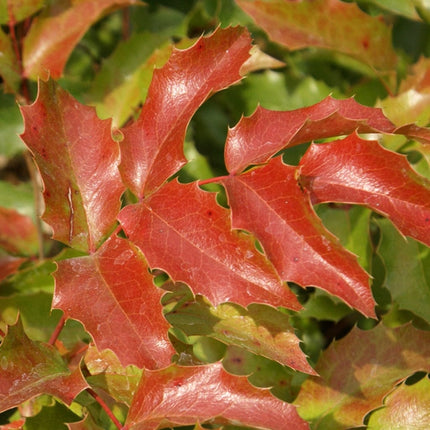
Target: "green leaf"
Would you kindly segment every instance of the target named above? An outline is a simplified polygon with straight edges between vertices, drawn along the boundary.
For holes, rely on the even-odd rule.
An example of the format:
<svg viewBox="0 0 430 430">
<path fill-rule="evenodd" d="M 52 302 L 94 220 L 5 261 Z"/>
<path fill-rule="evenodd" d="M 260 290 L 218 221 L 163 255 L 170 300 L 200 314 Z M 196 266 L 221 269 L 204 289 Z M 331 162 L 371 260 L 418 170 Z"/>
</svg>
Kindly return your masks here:
<svg viewBox="0 0 430 430">
<path fill-rule="evenodd" d="M 19 22 L 32 15 L 42 8 L 46 0 L 16 0 L 12 1 L 8 0 L 0 0 L 0 24 L 6 24 L 10 22 L 14 23 Z"/>
<path fill-rule="evenodd" d="M 25 146 L 19 136 L 19 135 L 23 130 L 23 121 L 19 109 L 13 96 L 0 93 L 0 159 L 3 156 L 7 158 L 11 157 L 24 150 Z"/>
<path fill-rule="evenodd" d="M 384 402 L 384 407 L 372 413 L 369 420 L 367 428 L 369 430 L 403 429 L 426 430 L 430 429 L 430 416 L 429 412 L 430 398 L 430 382 L 427 376 L 418 382 L 412 385 L 403 384 L 398 387 L 390 394 L 386 398 Z"/>
<path fill-rule="evenodd" d="M 314 430 L 342 430 L 363 425 L 364 418 L 368 412 L 381 406 L 383 399 L 395 386 L 398 382 L 418 371 L 430 371 L 430 332 L 418 330 L 411 326 L 407 325 L 392 329 L 384 327 L 382 323 L 367 332 L 355 328 L 345 337 L 329 346 L 322 354 L 315 369 L 320 376 L 311 376 L 304 383 L 295 402 L 302 417 L 310 422 Z"/>
<path fill-rule="evenodd" d="M 430 323 L 430 248 L 426 247 L 412 239 L 406 239 L 396 230 L 388 220 L 384 219 L 378 219 L 377 222 L 382 234 L 380 243 L 378 248 L 378 252 L 384 262 L 386 270 L 386 277 L 383 285 L 390 291 L 393 301 L 397 303 L 400 309 L 408 310 Z"/>
<path fill-rule="evenodd" d="M 20 80 L 20 74 L 19 65 L 15 53 L 13 49 L 11 40 L 8 35 L 7 36 L 0 27 L 0 51 L 2 55 L 0 57 L 0 75 L 3 79 L 6 91 L 14 92 L 18 91 Z M 0 20 L 1 18 L 1 9 L 0 10 Z M 1 2 L 0 7 L 1 8 Z"/>
</svg>

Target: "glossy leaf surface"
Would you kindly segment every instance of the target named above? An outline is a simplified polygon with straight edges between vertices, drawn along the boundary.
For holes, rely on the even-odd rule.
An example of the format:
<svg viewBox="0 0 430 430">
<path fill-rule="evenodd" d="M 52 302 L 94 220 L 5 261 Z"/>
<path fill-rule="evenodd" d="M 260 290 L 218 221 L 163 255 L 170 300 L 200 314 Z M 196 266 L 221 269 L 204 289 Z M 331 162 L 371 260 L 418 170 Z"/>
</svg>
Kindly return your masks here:
<svg viewBox="0 0 430 430">
<path fill-rule="evenodd" d="M 351 133 L 355 130 L 362 133 L 369 133 L 381 131 L 390 132 L 394 131 L 394 125 L 383 115 L 382 110 L 368 107 L 358 104 L 354 99 L 336 100 L 329 96 L 315 105 L 291 111 L 274 111 L 258 107 L 251 116 L 242 118 L 236 126 L 229 130 L 226 143 L 225 154 L 226 167 L 230 173 L 238 173 L 251 164 L 264 163 L 283 148 L 318 139 Z"/>
<path fill-rule="evenodd" d="M 264 29 L 273 40 L 293 50 L 313 46 L 335 50 L 351 56 L 367 64 L 373 68 L 384 71 L 395 70 L 397 62 L 397 56 L 392 46 L 391 39 L 391 28 L 382 20 L 364 13 L 356 4 L 348 4 L 338 0 L 304 0 L 300 1 L 266 0 L 236 0 L 237 4 L 246 12 L 251 15 L 258 25 Z"/>
<path fill-rule="evenodd" d="M 106 235 L 112 231 L 116 223 L 116 219 L 120 206 L 120 197 L 124 190 L 117 166 L 119 161 L 119 147 L 112 139 L 109 119 L 104 121 L 97 118 L 95 109 L 81 104 L 51 80 L 47 82 L 39 81 L 39 95 L 33 105 L 21 107 L 25 123 L 25 130 L 21 137 L 33 153 L 44 182 L 44 196 L 46 208 L 43 218 L 54 229 L 54 238 L 80 251 L 94 251 Z"/>
<path fill-rule="evenodd" d="M 363 140 L 354 134 L 344 139 L 319 145 L 313 143 L 300 162 L 300 176 L 299 181 L 310 191 L 312 203 L 331 202 L 338 202 L 362 204 L 389 218 L 404 235 L 410 236 L 430 246 L 429 230 L 430 226 L 430 181 L 416 173 L 407 161 L 405 157 L 382 148 L 376 141 Z"/>
<path fill-rule="evenodd" d="M 72 402 L 76 395 L 86 388 L 87 384 L 81 373 L 79 368 L 70 371 L 55 348 L 47 344 L 32 341 L 25 335 L 20 320 L 15 325 L 9 327 L 8 332 L 0 347 L 0 412 L 16 406 L 42 393 L 52 394 L 68 404 Z"/>
<path fill-rule="evenodd" d="M 211 365 L 183 367 L 174 366 L 158 371 L 144 373 L 126 422 L 130 426 L 130 430 L 156 429 L 160 425 L 178 424 L 183 425 L 192 424 L 197 421 L 202 422 L 218 417 L 227 420 L 239 422 L 245 425 L 268 429 L 277 428 L 282 421 L 284 430 L 309 429 L 308 425 L 298 416 L 294 406 L 275 398 L 266 390 L 258 389 L 250 385 L 245 377 L 232 376 L 225 371 L 219 362 Z"/>
<path fill-rule="evenodd" d="M 128 238 L 142 250 L 151 268 L 157 268 L 165 271 L 176 281 L 181 281 L 189 285 L 194 293 L 206 296 L 214 306 L 229 301 L 245 306 L 254 302 L 266 303 L 275 306 L 283 306 L 298 310 L 300 306 L 294 294 L 282 283 L 273 267 L 267 259 L 257 251 L 251 237 L 231 230 L 228 210 L 219 206 L 216 202 L 214 194 L 203 191 L 195 184 L 180 184 L 174 179 L 141 203 L 124 207 L 118 217 Z"/>
<path fill-rule="evenodd" d="M 74 2 L 67 7 L 67 3 L 54 3 L 35 19 L 29 32 L 24 39 L 23 52 L 23 75 L 35 79 L 39 77 L 45 79 L 49 76 L 55 79 L 61 77 L 65 65 L 73 49 L 91 25 L 110 9 L 117 7 L 126 6 L 136 2 L 133 0 L 83 0 L 78 2 Z"/>
<path fill-rule="evenodd" d="M 66 316 L 81 321 L 91 335 L 100 350 L 108 348 L 115 352 L 123 366 L 132 364 L 153 369 L 168 365 L 174 352 L 167 336 L 168 324 L 163 316 L 160 302 L 161 292 L 153 283 L 144 259 L 137 249 L 127 241 L 113 236 L 92 256 L 69 259 L 58 262 L 58 270 L 55 274 L 56 284 L 53 307 L 62 309 Z M 121 336 L 116 336 L 119 331 Z"/>
<path fill-rule="evenodd" d="M 206 335 L 214 338 L 228 345 L 237 345 L 253 353 L 258 354 L 302 372 L 314 374 L 314 370 L 308 363 L 305 356 L 299 346 L 299 340 L 294 333 L 294 329 L 289 320 L 289 316 L 271 307 L 257 304 L 249 306 L 245 309 L 237 305 L 227 303 L 219 305 L 215 308 L 207 306 L 201 300 L 195 303 L 186 302 L 174 308 L 166 317 L 171 322 L 173 326 L 182 329 L 188 336 L 199 335 Z"/>
<path fill-rule="evenodd" d="M 430 332 L 420 331 L 409 325 L 391 329 L 385 327 L 381 324 L 371 330 L 365 331 L 355 328 L 344 338 L 332 344 L 322 355 L 316 367 L 320 377 L 311 377 L 306 380 L 295 402 L 302 417 L 314 423 L 314 429 L 338 430 L 362 425 L 365 415 L 372 410 L 382 406 L 383 399 L 395 386 L 398 382 L 418 371 L 430 371 Z"/>
<path fill-rule="evenodd" d="M 291 281 L 304 286 L 312 285 L 325 290 L 339 297 L 368 316 L 374 316 L 374 302 L 369 288 L 368 276 L 358 264 L 355 256 L 345 250 L 336 238 L 327 231 L 315 213 L 305 192 L 300 189 L 295 178 L 296 167 L 284 165 L 279 156 L 263 167 L 254 169 L 242 175 L 228 177 L 222 182 L 226 187 L 230 206 L 232 211 L 232 224 L 234 228 L 247 230 L 256 235 L 283 280 Z"/>
<path fill-rule="evenodd" d="M 185 164 L 186 160 L 183 153 L 183 146 L 186 128 L 194 113 L 210 94 L 229 86 L 241 79 L 240 68 L 249 57 L 251 47 L 249 34 L 244 28 L 236 28 L 219 29 L 209 37 L 200 38 L 193 47 L 181 51 L 175 50 L 163 68 L 155 71 L 143 109 L 138 120 L 123 130 L 124 139 L 121 143 L 121 151 L 122 155 L 120 168 L 124 182 L 133 193 L 140 197 L 153 191 L 162 184 Z"/>
<path fill-rule="evenodd" d="M 430 426 L 430 417 L 428 404 L 430 404 L 430 383 L 428 377 L 425 377 L 418 382 L 412 385 L 403 384 L 396 388 L 392 393 L 388 395 L 384 402 L 384 407 L 372 413 L 369 420 L 368 429 L 371 430 L 401 429 L 427 430 Z"/>
</svg>

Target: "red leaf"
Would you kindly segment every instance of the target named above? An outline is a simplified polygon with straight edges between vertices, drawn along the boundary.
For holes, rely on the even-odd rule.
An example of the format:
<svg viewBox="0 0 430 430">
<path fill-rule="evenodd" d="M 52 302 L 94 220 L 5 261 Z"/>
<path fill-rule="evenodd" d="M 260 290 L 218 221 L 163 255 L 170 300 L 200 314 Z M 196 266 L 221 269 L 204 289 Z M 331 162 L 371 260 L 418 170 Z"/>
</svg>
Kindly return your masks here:
<svg viewBox="0 0 430 430">
<path fill-rule="evenodd" d="M 31 218 L 16 211 L 17 210 L 0 207 L 0 248 L 2 248 L 11 254 L 26 255 L 33 255 L 37 253 L 38 247 L 38 238 L 36 228 Z"/>
<path fill-rule="evenodd" d="M 25 131 L 21 136 L 34 155 L 44 182 L 44 194 L 46 209 L 43 218 L 54 229 L 54 238 L 82 251 L 94 251 L 105 236 L 113 230 L 120 207 L 120 197 L 124 189 L 117 167 L 119 160 L 119 147 L 111 138 L 110 120 L 103 121 L 97 118 L 94 108 L 80 104 L 66 92 L 56 85 L 53 80 L 47 82 L 39 81 L 39 94 L 34 104 L 20 108 L 25 122 Z"/>
<path fill-rule="evenodd" d="M 35 19 L 24 41 L 23 52 L 23 60 L 24 76 L 34 78 L 40 76 L 44 78 L 50 77 L 55 78 L 61 77 L 66 62 L 75 46 L 92 24 L 111 8 L 125 6 L 135 3 L 135 0 L 82 0 L 78 2 L 73 2 L 71 7 L 62 7 L 61 1 L 45 9 L 45 13 Z"/>
<path fill-rule="evenodd" d="M 292 49 L 300 49 L 305 47 L 314 46 L 338 51 L 354 57 L 376 69 L 387 71 L 395 70 L 397 62 L 397 55 L 392 46 L 391 28 L 379 17 L 371 16 L 365 13 L 355 4 L 348 4 L 339 0 L 306 0 L 296 1 L 274 0 L 236 0 L 239 6 L 253 17 L 257 24 L 267 32 L 271 39 Z"/>
<path fill-rule="evenodd" d="M 138 120 L 123 130 L 124 136 L 121 146 L 122 158 L 120 168 L 124 182 L 134 194 L 140 197 L 153 191 L 185 164 L 186 160 L 183 154 L 183 144 L 186 128 L 192 116 L 197 109 L 212 92 L 218 91 L 240 80 L 240 68 L 249 57 L 249 51 L 251 47 L 249 34 L 244 28 L 236 28 L 218 29 L 211 37 L 200 38 L 194 46 L 184 51 L 175 50 L 166 65 L 161 69 L 155 70 L 146 101 Z"/>
<path fill-rule="evenodd" d="M 310 204 L 308 197 L 299 187 L 295 178 L 296 167 L 284 165 L 279 156 L 264 166 L 238 176 L 230 176 L 223 180 L 232 212 L 232 224 L 234 228 L 247 230 L 253 233 L 260 241 L 269 259 L 273 263 L 282 279 L 286 281 L 292 281 L 303 286 L 310 285 L 323 289 L 341 298 L 350 305 L 368 316 L 374 316 L 374 304 L 368 281 L 368 275 L 359 265 L 355 256 L 344 249 L 336 238 L 326 230 Z"/>
<path fill-rule="evenodd" d="M 174 280 L 187 283 L 195 294 L 204 294 L 215 306 L 220 303 L 230 301 L 246 306 L 254 301 L 284 307 L 298 310 L 300 306 L 294 294 L 281 282 L 272 265 L 255 248 L 252 237 L 231 231 L 229 212 L 216 203 L 214 194 L 203 191 L 195 184 L 181 184 L 176 181 L 171 181 L 141 203 L 125 207 L 119 215 L 119 219 L 127 235 L 142 251 L 151 267 L 165 270 Z"/>
<path fill-rule="evenodd" d="M 133 429 L 148 430 L 174 425 L 184 425 L 193 424 L 197 421 L 202 422 L 213 418 L 220 417 L 225 420 L 239 422 L 244 425 L 253 426 L 264 429 L 274 429 L 281 428 L 287 430 L 309 429 L 308 424 L 298 416 L 295 407 L 272 396 L 268 391 L 254 387 L 247 381 L 246 377 L 232 376 L 225 371 L 220 363 L 205 366 L 180 367 L 174 366 L 158 371 L 151 372 L 146 371 L 142 378 L 127 418 L 126 424 Z"/>
<path fill-rule="evenodd" d="M 123 366 L 134 364 L 140 367 L 157 368 L 169 365 L 174 351 L 168 339 L 167 332 L 170 326 L 164 318 L 160 301 L 162 293 L 153 283 L 145 261 L 140 253 L 126 240 L 113 236 L 93 255 L 65 260 L 58 262 L 58 270 L 55 274 L 56 284 L 53 307 L 62 309 L 67 316 L 81 321 L 92 336 L 99 350 L 109 348 L 117 355 Z"/>
<path fill-rule="evenodd" d="M 315 105 L 291 111 L 272 111 L 260 107 L 249 117 L 244 117 L 234 128 L 230 129 L 227 137 L 225 153 L 225 161 L 228 171 L 232 173 L 238 173 L 251 164 L 264 163 L 283 148 L 318 139 L 350 133 L 357 129 L 360 133 L 365 133 L 381 131 L 391 133 L 395 127 L 383 114 L 381 109 L 371 108 L 358 104 L 354 99 L 338 100 L 328 97 Z"/>
<path fill-rule="evenodd" d="M 430 246 L 430 181 L 416 173 L 408 163 L 406 157 L 384 149 L 375 141 L 363 140 L 354 134 L 344 139 L 319 145 L 313 143 L 300 162 L 300 182 L 310 190 L 312 201 L 316 203 L 325 202 L 337 202 L 363 204 L 389 218 L 403 234 L 414 238 Z"/>
<path fill-rule="evenodd" d="M 381 407 L 383 398 L 401 381 L 417 371 L 430 371 L 430 332 L 415 329 L 411 324 L 393 329 L 385 327 L 380 323 L 377 327 L 366 331 L 355 328 L 345 338 L 335 342 L 323 353 L 316 367 L 319 377 L 310 376 L 304 383 L 295 402 L 301 416 L 311 422 L 318 423 L 315 428 L 339 430 L 362 426 L 364 417 L 372 410 Z"/>
<path fill-rule="evenodd" d="M 44 393 L 53 395 L 70 405 L 75 397 L 88 386 L 78 367 L 72 373 L 65 364 L 57 350 L 50 345 L 30 340 L 23 331 L 22 323 L 19 319 L 16 325 L 9 327 L 8 332 L 0 347 L 0 365 L 1 369 L 0 376 L 0 412 L 16 406 L 36 396 Z"/>
</svg>

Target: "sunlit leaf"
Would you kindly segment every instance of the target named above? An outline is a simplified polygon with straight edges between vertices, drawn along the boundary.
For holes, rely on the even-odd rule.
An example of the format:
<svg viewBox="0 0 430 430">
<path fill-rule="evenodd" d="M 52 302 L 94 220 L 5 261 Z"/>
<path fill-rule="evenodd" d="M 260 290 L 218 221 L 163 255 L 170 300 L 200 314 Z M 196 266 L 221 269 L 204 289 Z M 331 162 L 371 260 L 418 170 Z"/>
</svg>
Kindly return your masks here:
<svg viewBox="0 0 430 430">
<path fill-rule="evenodd" d="M 88 387 L 79 368 L 71 372 L 56 349 L 50 345 L 30 340 L 24 333 L 20 320 L 16 325 L 9 327 L 8 332 L 0 347 L 0 366 L 2 370 L 0 374 L 0 412 L 9 409 L 42 393 L 48 393 L 57 397 L 67 404 L 71 403 L 77 394 Z"/>
<path fill-rule="evenodd" d="M 163 370 L 150 372 L 145 371 L 127 418 L 126 424 L 132 429 L 156 429 L 160 425 L 165 427 L 171 424 L 185 425 L 193 424 L 197 421 L 203 422 L 216 417 L 249 426 L 253 426 L 264 429 L 278 428 L 280 422 L 285 430 L 308 429 L 308 425 L 298 417 L 295 407 L 274 397 L 266 390 L 258 389 L 250 385 L 245 377 L 232 376 L 225 371 L 220 363 L 216 363 L 205 366 L 195 366 L 185 367 L 171 366 Z"/>
<path fill-rule="evenodd" d="M 345 250 L 336 238 L 327 231 L 315 213 L 306 194 L 300 189 L 295 178 L 296 168 L 283 164 L 281 158 L 275 158 L 265 166 L 237 176 L 229 176 L 222 181 L 226 187 L 230 206 L 232 211 L 232 227 L 240 229 L 245 229 L 256 235 L 283 280 L 291 281 L 304 286 L 312 285 L 325 290 L 341 298 L 351 306 L 356 308 L 368 316 L 374 316 L 374 302 L 369 288 L 368 276 L 358 264 L 355 256 Z"/>
<path fill-rule="evenodd" d="M 80 104 L 53 81 L 39 81 L 39 96 L 32 105 L 21 107 L 25 123 L 25 131 L 21 136 L 34 155 L 44 183 L 44 195 L 46 206 L 43 218 L 54 229 L 54 238 L 82 251 L 94 251 L 106 235 L 112 231 L 116 223 L 116 219 L 120 206 L 120 197 L 124 190 L 117 167 L 119 160 L 119 151 L 118 144 L 114 142 L 111 136 L 110 121 L 98 119 L 93 108 Z"/>
<path fill-rule="evenodd" d="M 26 18 L 32 15 L 44 6 L 45 0 L 0 0 L 0 24 L 6 24 L 10 22 L 16 23 L 21 21 Z"/>
<path fill-rule="evenodd" d="M 405 157 L 382 148 L 376 141 L 363 140 L 354 134 L 344 139 L 320 145 L 312 144 L 300 163 L 300 176 L 299 180 L 310 192 L 313 203 L 328 202 L 338 202 L 362 204 L 389 218 L 402 233 L 430 245 L 430 181 L 416 173 L 407 161 Z"/>
<path fill-rule="evenodd" d="M 201 38 L 188 50 L 175 50 L 163 68 L 155 71 L 143 109 L 138 120 L 123 130 L 124 139 L 121 143 L 121 160 L 120 169 L 124 182 L 133 193 L 140 197 L 153 191 L 181 168 L 186 162 L 183 152 L 183 144 L 187 125 L 195 112 L 210 94 L 229 86 L 241 79 L 240 68 L 249 57 L 249 51 L 251 47 L 249 34 L 244 28 L 219 29 L 209 37 Z"/>
<path fill-rule="evenodd" d="M 125 240 L 112 236 L 94 255 L 58 261 L 58 271 L 54 274 L 56 281 L 53 307 L 62 309 L 66 316 L 81 321 L 93 338 L 99 350 L 108 348 L 115 352 L 124 367 L 130 364 L 153 369 L 168 365 L 174 352 L 167 336 L 169 326 L 162 314 L 162 308 L 160 303 L 162 292 L 155 287 L 144 258 L 132 244 Z"/>
<path fill-rule="evenodd" d="M 277 306 L 283 306 L 298 310 L 300 306 L 295 296 L 281 281 L 269 261 L 257 251 L 251 237 L 231 230 L 229 212 L 217 204 L 214 193 L 205 192 L 195 184 L 181 184 L 174 180 L 165 185 L 141 203 L 123 208 L 119 216 L 121 224 L 129 239 L 142 250 L 151 268 L 158 268 L 164 270 L 176 281 L 181 281 L 189 285 L 194 293 L 206 296 L 214 306 L 227 301 L 231 301 L 244 306 L 254 302 L 259 302 Z"/>
</svg>

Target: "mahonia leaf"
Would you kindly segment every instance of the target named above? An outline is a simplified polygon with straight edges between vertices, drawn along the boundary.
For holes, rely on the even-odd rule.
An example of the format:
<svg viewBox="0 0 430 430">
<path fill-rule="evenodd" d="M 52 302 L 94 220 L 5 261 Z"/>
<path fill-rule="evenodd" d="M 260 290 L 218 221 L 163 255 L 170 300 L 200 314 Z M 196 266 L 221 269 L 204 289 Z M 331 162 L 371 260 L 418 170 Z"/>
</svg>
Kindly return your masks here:
<svg viewBox="0 0 430 430">
<path fill-rule="evenodd" d="M 176 281 L 181 281 L 189 285 L 194 293 L 205 295 L 214 306 L 229 301 L 245 306 L 253 302 L 260 302 L 277 306 L 283 306 L 296 310 L 301 308 L 294 294 L 282 283 L 272 265 L 255 247 L 252 237 L 232 231 L 228 211 L 217 204 L 214 193 L 203 191 L 195 183 L 181 184 L 175 180 L 168 183 L 140 203 L 123 208 L 118 218 L 126 234 L 142 251 L 151 267 L 166 271 Z"/>
<path fill-rule="evenodd" d="M 61 77 L 65 65 L 73 49 L 89 28 L 93 24 L 110 9 L 135 4 L 136 0 L 82 0 L 74 3 L 68 7 L 58 2 L 46 7 L 41 15 L 35 18 L 28 33 L 24 39 L 23 50 L 23 76 L 33 78 L 41 77 L 45 79 L 49 76 L 55 79 Z"/>
<path fill-rule="evenodd" d="M 306 193 L 301 190 L 295 178 L 296 168 L 283 164 L 281 157 L 273 159 L 266 166 L 253 169 L 241 175 L 225 177 L 222 182 L 226 188 L 232 213 L 232 228 L 248 230 L 254 234 L 261 243 L 268 257 L 275 266 L 282 280 L 291 281 L 304 286 L 312 285 L 325 290 L 341 298 L 350 305 L 368 316 L 375 316 L 373 300 L 366 272 L 360 267 L 355 256 L 343 248 L 337 238 L 327 231 L 313 209 Z"/>
<path fill-rule="evenodd" d="M 369 430 L 403 429 L 426 430 L 430 429 L 430 416 L 429 412 L 430 398 L 430 382 L 428 377 L 425 377 L 413 385 L 403 384 L 396 388 L 392 393 L 388 395 L 384 402 L 384 407 L 372 413 L 369 420 L 367 428 Z"/>
<path fill-rule="evenodd" d="M 53 274 L 57 282 L 52 306 L 63 310 L 66 316 L 81 321 L 93 338 L 95 343 L 99 349 L 111 349 L 119 358 L 123 366 L 132 364 L 153 369 L 169 365 L 174 351 L 168 339 L 167 332 L 170 326 L 164 318 L 160 301 L 162 293 L 153 283 L 153 278 L 140 252 L 127 240 L 113 236 L 102 245 L 98 251 L 90 256 L 73 258 L 58 262 L 58 271 Z"/>
<path fill-rule="evenodd" d="M 187 336 L 199 335 L 210 336 L 228 345 L 237 345 L 255 354 L 263 356 L 304 373 L 315 374 L 299 345 L 299 340 L 295 334 L 288 315 L 266 305 L 252 304 L 245 309 L 235 304 L 229 303 L 220 304 L 216 308 L 210 307 L 197 298 L 196 303 L 186 302 L 175 307 L 166 317 L 174 327 L 182 329 Z"/>
<path fill-rule="evenodd" d="M 118 144 L 112 140 L 111 133 L 110 120 L 99 120 L 93 108 L 80 104 L 53 81 L 39 81 L 39 94 L 34 104 L 21 107 L 25 123 L 25 130 L 21 137 L 33 153 L 43 179 L 46 208 L 43 218 L 54 229 L 54 238 L 78 250 L 93 252 L 104 238 L 113 230 L 120 207 L 120 197 L 124 189 L 117 166 L 120 157 Z"/>
<path fill-rule="evenodd" d="M 238 173 L 251 164 L 264 163 L 283 148 L 318 139 L 351 133 L 355 130 L 362 133 L 382 132 L 392 132 L 395 127 L 383 114 L 381 109 L 370 108 L 359 104 L 354 99 L 336 100 L 329 96 L 315 105 L 291 111 L 274 111 L 258 107 L 251 116 L 242 118 L 238 124 L 228 132 L 225 151 L 225 161 L 227 169 L 230 173 Z"/>
<path fill-rule="evenodd" d="M 31 218 L 26 215 L 21 214 L 15 210 L 2 207 L 0 207 L 0 248 L 2 248 L 11 254 L 26 255 L 33 255 L 37 253 L 38 247 L 38 241 L 37 230 Z"/>
<path fill-rule="evenodd" d="M 384 263 L 386 274 L 384 280 L 384 285 L 390 293 L 392 300 L 398 305 L 399 309 L 408 310 L 426 321 L 430 324 L 430 249 L 419 243 L 410 239 L 406 239 L 399 234 L 387 219 L 378 219 L 376 221 L 381 233 L 381 237 L 377 251 Z"/>
<path fill-rule="evenodd" d="M 88 386 L 80 371 L 79 367 L 72 371 L 67 367 L 57 350 L 52 346 L 44 343 L 33 341 L 26 336 L 20 320 L 13 326 L 9 326 L 7 334 L 0 347 L 0 412 L 16 406 L 40 394 L 47 393 L 59 398 L 69 406 L 75 397 Z"/>
<path fill-rule="evenodd" d="M 282 428 L 286 430 L 309 429 L 308 424 L 298 416 L 295 407 L 272 396 L 268 391 L 254 387 L 247 381 L 246 377 L 233 376 L 226 372 L 220 362 L 209 365 L 199 366 L 181 367 L 174 365 L 160 371 L 145 371 L 127 417 L 126 426 L 131 430 L 143 429 L 150 430 L 173 425 L 188 425 L 218 417 L 224 420 L 239 422 L 244 425 L 267 429 Z"/>
<path fill-rule="evenodd" d="M 430 371 L 430 332 L 417 330 L 411 324 L 392 329 L 384 327 L 382 323 L 371 330 L 365 331 L 355 328 L 344 338 L 333 343 L 322 355 L 315 369 L 321 377 L 310 376 L 304 383 L 295 402 L 298 406 L 298 412 L 304 419 L 315 423 L 315 429 L 340 430 L 363 425 L 363 420 L 368 412 L 381 406 L 383 398 L 393 389 L 398 382 L 418 371 Z"/>
<path fill-rule="evenodd" d="M 382 148 L 376 141 L 363 140 L 354 134 L 344 139 L 322 144 L 312 144 L 300 162 L 299 173 L 299 182 L 310 191 L 312 203 L 331 202 L 362 204 L 389 218 L 402 233 L 430 246 L 430 181 L 416 173 L 407 161 L 406 157 Z"/>
<path fill-rule="evenodd" d="M 237 4 L 246 12 L 251 15 L 258 25 L 265 30 L 271 39 L 291 49 L 300 49 L 305 47 L 314 46 L 330 49 L 349 55 L 367 64 L 372 68 L 383 71 L 395 71 L 397 63 L 397 56 L 392 45 L 391 27 L 378 17 L 373 17 L 365 13 L 355 4 L 348 4 L 339 0 L 309 0 L 295 1 L 273 0 L 266 1 L 254 0 L 236 0 Z"/>
<path fill-rule="evenodd" d="M 121 143 L 121 162 L 120 169 L 125 184 L 135 194 L 140 197 L 153 191 L 185 164 L 186 160 L 183 153 L 183 145 L 186 128 L 193 114 L 211 93 L 218 91 L 231 85 L 241 79 L 240 68 L 249 57 L 251 46 L 249 33 L 243 28 L 235 28 L 219 29 L 209 37 L 202 37 L 191 47 L 182 51 L 175 49 L 169 60 L 162 69 L 155 70 L 145 103 L 138 120 L 123 130 L 124 139 Z"/>
</svg>

